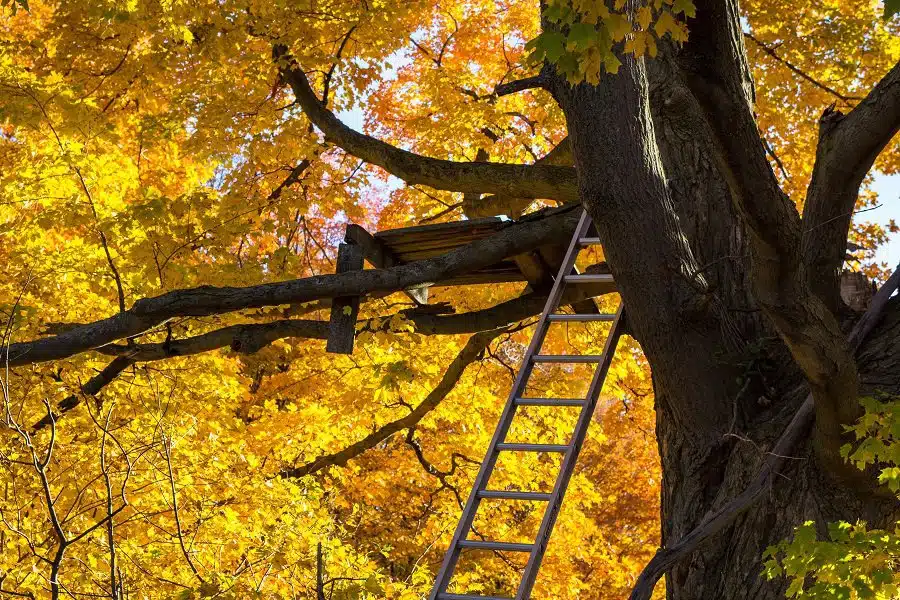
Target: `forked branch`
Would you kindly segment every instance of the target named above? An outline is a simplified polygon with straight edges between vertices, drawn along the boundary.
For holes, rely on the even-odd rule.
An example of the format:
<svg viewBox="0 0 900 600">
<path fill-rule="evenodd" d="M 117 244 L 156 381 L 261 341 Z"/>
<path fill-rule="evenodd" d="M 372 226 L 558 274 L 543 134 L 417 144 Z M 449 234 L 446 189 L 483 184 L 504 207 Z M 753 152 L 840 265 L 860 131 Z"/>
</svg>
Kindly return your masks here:
<svg viewBox="0 0 900 600">
<path fill-rule="evenodd" d="M 900 128 L 900 62 L 898 62 L 863 100 L 846 116 L 829 106 L 820 119 L 819 136 L 813 173 L 807 193 L 803 217 L 802 257 L 810 284 L 818 296 L 834 311 L 839 303 L 839 275 L 845 256 L 846 242 L 861 183 L 879 154 L 890 143 Z"/>
<path fill-rule="evenodd" d="M 834 316 L 811 288 L 805 275 L 801 258 L 801 222 L 794 204 L 781 189 L 769 163 L 752 110 L 752 89 L 749 68 L 745 55 L 737 0 L 697 0 L 697 18 L 692 21 L 691 35 L 679 59 L 687 81 L 716 142 L 719 167 L 729 185 L 735 206 L 750 234 L 751 272 L 754 296 L 766 316 L 770 319 L 809 383 L 816 402 L 818 447 L 822 458 L 836 468 L 840 467 L 839 449 L 844 426 L 856 419 L 859 409 L 857 400 L 858 378 L 854 360 Z M 838 250 L 843 253 L 843 239 Z"/>
</svg>

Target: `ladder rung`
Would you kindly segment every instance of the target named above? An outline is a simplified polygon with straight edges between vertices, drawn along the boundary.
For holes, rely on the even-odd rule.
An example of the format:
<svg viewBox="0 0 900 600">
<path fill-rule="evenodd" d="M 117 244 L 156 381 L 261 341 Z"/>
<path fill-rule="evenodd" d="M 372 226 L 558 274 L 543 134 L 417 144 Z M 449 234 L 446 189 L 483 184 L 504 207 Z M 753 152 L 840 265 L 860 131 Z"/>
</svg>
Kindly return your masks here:
<svg viewBox="0 0 900 600">
<path fill-rule="evenodd" d="M 502 451 L 518 451 L 541 452 L 565 452 L 569 449 L 569 445 L 551 444 L 540 444 L 518 443 L 498 443 L 496 449 Z"/>
<path fill-rule="evenodd" d="M 584 399 L 572 398 L 515 398 L 514 402 L 518 406 L 582 406 L 585 401 Z"/>
<path fill-rule="evenodd" d="M 513 598 L 492 596 L 482 596 L 466 594 L 460 594 L 442 593 L 437 596 L 438 600 L 513 600 Z"/>
<path fill-rule="evenodd" d="M 614 280 L 612 274 L 578 274 L 574 275 L 568 275 L 564 277 L 564 281 L 568 283 L 612 283 Z"/>
<path fill-rule="evenodd" d="M 519 491 L 482 490 L 478 492 L 478 497 L 483 498 L 518 500 L 549 501 L 552 497 L 551 493 Z"/>
<path fill-rule="evenodd" d="M 566 489 L 572 477 L 578 455 L 592 420 L 592 410 L 607 376 L 609 367 L 624 327 L 624 308 L 621 303 L 615 315 L 599 314 L 594 306 L 582 308 L 576 301 L 574 314 L 565 314 L 572 302 L 562 300 L 564 286 L 568 284 L 593 296 L 617 288 L 614 278 L 604 264 L 597 264 L 580 273 L 576 261 L 582 247 L 600 245 L 600 233 L 592 226 L 591 217 L 583 211 L 576 231 L 570 239 L 564 258 L 554 274 L 552 288 L 538 327 L 529 346 L 511 392 L 478 473 L 430 595 L 428 600 L 514 600 L 497 596 L 477 594 L 508 594 L 512 592 L 458 588 L 456 593 L 447 592 L 464 549 L 519 552 L 528 559 L 514 594 L 516 599 L 529 599 Z M 545 503 L 539 530 L 534 538 L 525 538 L 529 543 L 486 541 L 473 534 L 478 509 L 483 500 L 492 498 L 504 500 L 540 501 Z M 530 457 L 540 458 L 542 453 L 558 453 L 560 458 L 559 473 L 551 493 L 537 491 L 489 489 L 491 476 L 500 460 L 509 456 L 506 452 L 531 452 Z M 506 441 L 519 406 L 579 407 L 577 423 L 567 444 L 522 443 Z M 584 364 L 594 372 L 589 388 L 581 398 L 560 398 L 520 397 L 531 395 L 526 390 L 529 378 L 538 363 L 559 363 L 570 377 L 575 368 L 564 365 Z M 545 348 L 541 354 L 541 346 L 552 322 L 612 322 L 602 350 L 590 350 L 598 354 L 554 354 L 574 350 Z M 543 391 L 536 396 L 555 396 L 553 392 Z M 467 540 L 470 535 L 477 540 Z"/>
<path fill-rule="evenodd" d="M 547 314 L 547 320 L 552 322 L 567 321 L 587 322 L 592 321 L 603 321 L 610 322 L 615 319 L 615 314 L 566 314 L 559 313 L 555 314 Z"/>
<path fill-rule="evenodd" d="M 533 355 L 532 360 L 536 363 L 594 363 L 599 362 L 603 359 L 602 355 Z"/>
<path fill-rule="evenodd" d="M 504 542 L 466 540 L 459 541 L 459 547 L 464 548 L 482 549 L 489 550 L 505 551 L 526 552 L 530 553 L 534 546 L 531 544 Z"/>
</svg>

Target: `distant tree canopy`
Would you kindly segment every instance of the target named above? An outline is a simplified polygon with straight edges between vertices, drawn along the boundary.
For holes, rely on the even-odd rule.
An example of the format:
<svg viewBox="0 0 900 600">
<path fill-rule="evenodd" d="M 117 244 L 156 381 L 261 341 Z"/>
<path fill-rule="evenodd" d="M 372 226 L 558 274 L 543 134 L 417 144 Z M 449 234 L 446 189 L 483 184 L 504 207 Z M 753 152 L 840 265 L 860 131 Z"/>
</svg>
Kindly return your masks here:
<svg viewBox="0 0 900 600">
<path fill-rule="evenodd" d="M 0 597 L 417 599 L 427 594 L 548 290 L 535 282 L 442 287 L 441 279 L 568 241 L 581 203 L 594 218 L 604 247 L 581 264 L 608 263 L 628 311 L 630 336 L 622 340 L 537 584 L 534 598 L 626 598 L 659 546 L 672 548 L 747 487 L 775 459 L 756 503 L 730 516 L 699 546 L 674 555 L 655 598 L 896 598 L 900 303 L 896 298 L 872 307 L 866 321 L 840 299 L 841 271 L 850 268 L 883 285 L 893 266 L 873 262 L 877 249 L 897 227 L 873 225 L 855 214 L 884 201 L 871 190 L 873 171 L 892 175 L 900 166 L 900 28 L 897 3 L 866 0 L 525 1 L 501 0 L 204 0 L 57 2 L 3 0 L 0 27 L 0 313 L 4 321 L 0 458 Z M 496 215 L 525 218 L 453 253 L 381 269 L 334 275 L 337 247 L 351 221 L 372 231 Z M 529 503 L 494 502 L 476 520 L 477 535 L 510 541 L 532 536 L 542 511 Z M 486 554 L 461 563 L 459 590 L 503 596 L 519 565 L 513 557 Z M 349 295 L 363 298 L 353 355 L 325 354 L 330 302 Z M 530 408 L 510 435 L 523 441 L 566 442 L 575 412 Z M 539 455 L 503 461 L 496 486 L 537 490 L 551 483 L 558 465 Z M 545 347 L 556 353 L 597 353 L 603 340 L 603 324 L 574 324 L 552 330 Z M 534 393 L 579 398 L 591 378 L 588 367 L 539 370 Z M 435 283 L 424 306 L 402 292 Z M 634 598 L 647 598 L 658 575 L 647 573 Z M 596 299 L 602 309 L 616 306 L 618 293 Z"/>
</svg>

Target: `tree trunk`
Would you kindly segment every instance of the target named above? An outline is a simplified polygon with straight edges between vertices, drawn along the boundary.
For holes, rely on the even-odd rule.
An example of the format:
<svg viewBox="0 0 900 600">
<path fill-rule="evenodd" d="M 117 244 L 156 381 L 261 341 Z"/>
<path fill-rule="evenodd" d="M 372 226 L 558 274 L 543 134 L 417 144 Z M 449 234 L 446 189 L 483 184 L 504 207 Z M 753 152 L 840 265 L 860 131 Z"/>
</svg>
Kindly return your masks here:
<svg viewBox="0 0 900 600">
<path fill-rule="evenodd" d="M 843 520 L 854 522 L 862 519 L 874 528 L 891 526 L 900 516 L 900 508 L 895 498 L 861 494 L 837 480 L 816 458 L 810 441 L 792 453 L 794 458 L 775 480 L 769 493 L 728 529 L 708 542 L 669 573 L 666 581 L 669 598 L 673 600 L 694 600 L 716 598 L 766 600 L 784 600 L 787 583 L 782 579 L 767 581 L 762 575 L 761 557 L 767 547 L 791 536 L 793 528 L 807 521 L 817 522 L 822 537 L 826 536 L 825 523 Z M 740 493 L 757 471 L 766 450 L 770 448 L 789 419 L 802 395 L 794 393 L 771 402 L 767 398 L 737 432 L 742 438 L 732 438 L 722 450 L 721 482 L 699 480 L 696 474 L 684 470 L 663 452 L 665 480 L 663 510 L 664 540 L 677 540 L 704 516 L 687 507 L 676 507 L 670 498 L 685 486 L 705 487 L 715 497 L 717 506 Z M 900 298 L 894 297 L 885 320 L 860 353 L 859 362 L 864 395 L 879 390 L 890 393 L 900 393 Z M 665 410 L 662 406 L 658 418 L 661 441 L 677 436 L 671 429 Z"/>
<path fill-rule="evenodd" d="M 663 472 L 662 543 L 664 547 L 688 534 L 711 512 L 742 492 L 758 471 L 764 458 L 809 392 L 801 371 L 751 293 L 751 242 L 716 154 L 719 150 L 696 98 L 678 72 L 676 50 L 670 47 L 648 64 L 628 56 L 616 77 L 605 76 L 599 86 L 571 86 L 559 77 L 550 88 L 566 117 L 582 202 L 591 213 L 628 312 L 629 326 L 644 350 L 652 368 L 657 406 L 657 432 Z M 670 600 L 749 599 L 784 599 L 786 580 L 767 581 L 760 564 L 765 548 L 791 536 L 793 528 L 811 519 L 823 529 L 828 521 L 865 519 L 873 527 L 886 526 L 899 516 L 896 499 L 862 493 L 850 483 L 836 478 L 823 464 L 810 435 L 763 500 L 667 574 L 667 593 Z M 900 303 L 895 298 L 887 321 L 863 349 L 860 367 L 867 390 L 900 391 Z M 734 103 L 749 102 L 746 85 L 733 98 Z"/>
</svg>

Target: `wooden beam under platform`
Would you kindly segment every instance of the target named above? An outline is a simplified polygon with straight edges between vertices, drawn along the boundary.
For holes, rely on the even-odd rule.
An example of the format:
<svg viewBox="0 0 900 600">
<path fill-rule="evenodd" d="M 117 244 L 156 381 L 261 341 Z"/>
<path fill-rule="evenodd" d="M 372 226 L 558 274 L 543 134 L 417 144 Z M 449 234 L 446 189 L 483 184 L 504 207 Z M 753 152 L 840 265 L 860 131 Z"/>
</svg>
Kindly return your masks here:
<svg viewBox="0 0 900 600">
<path fill-rule="evenodd" d="M 486 218 L 401 228 L 372 233 L 357 224 L 349 224 L 346 229 L 345 240 L 341 245 L 341 252 L 351 253 L 345 246 L 353 246 L 354 264 L 342 263 L 339 253 L 338 272 L 343 268 L 361 268 L 356 266 L 356 252 L 375 268 L 388 268 L 438 256 L 492 235 L 516 222 L 504 217 Z M 568 240 L 560 240 L 559 243 L 546 245 L 527 253 L 508 257 L 494 264 L 429 284 L 436 287 L 522 282 L 527 284 L 531 290 L 539 293 L 550 288 L 568 247 Z M 329 335 L 327 350 L 331 352 L 352 353 L 355 321 L 360 300 L 334 299 L 331 314 L 332 331 Z M 589 299 L 578 302 L 575 312 L 588 313 L 600 313 L 591 298 L 614 292 L 614 283 L 577 283 Z M 403 290 L 419 307 L 428 303 L 428 285 Z M 545 218 L 547 214 L 570 208 L 553 208 L 531 213 L 518 221 Z M 590 272 L 603 272 L 606 266 L 602 264 L 591 267 Z M 349 322 L 348 305 L 353 318 L 353 325 L 348 328 Z"/>
</svg>

